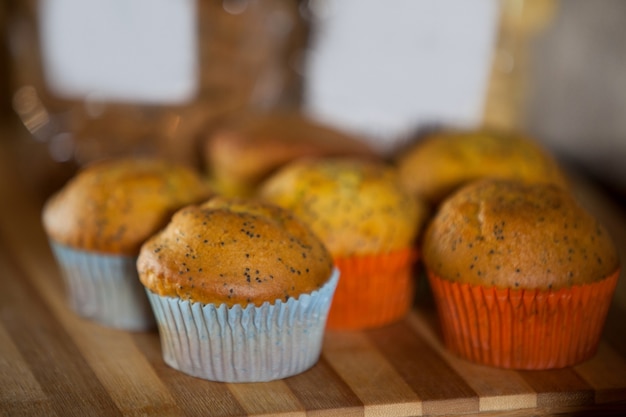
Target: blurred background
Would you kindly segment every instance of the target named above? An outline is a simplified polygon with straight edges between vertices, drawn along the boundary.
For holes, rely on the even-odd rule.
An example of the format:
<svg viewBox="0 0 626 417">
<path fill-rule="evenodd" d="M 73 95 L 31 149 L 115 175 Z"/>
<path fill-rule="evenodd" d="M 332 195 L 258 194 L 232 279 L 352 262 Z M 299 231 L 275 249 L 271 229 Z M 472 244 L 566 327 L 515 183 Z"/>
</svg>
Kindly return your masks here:
<svg viewBox="0 0 626 417">
<path fill-rule="evenodd" d="M 3 0 L 0 4 L 0 97 L 1 141 L 15 146 L 24 173 L 42 190 L 53 189 L 79 166 L 102 157 L 123 154 L 157 153 L 199 166 L 203 164 L 202 140 L 226 118 L 241 111 L 296 109 L 322 122 L 359 136 L 383 154 L 392 155 L 420 131 L 434 126 L 487 127 L 523 131 L 536 138 L 561 159 L 600 183 L 622 201 L 626 195 L 626 96 L 626 3 L 622 0 L 438 0 L 396 0 L 392 4 L 378 0 Z"/>
</svg>

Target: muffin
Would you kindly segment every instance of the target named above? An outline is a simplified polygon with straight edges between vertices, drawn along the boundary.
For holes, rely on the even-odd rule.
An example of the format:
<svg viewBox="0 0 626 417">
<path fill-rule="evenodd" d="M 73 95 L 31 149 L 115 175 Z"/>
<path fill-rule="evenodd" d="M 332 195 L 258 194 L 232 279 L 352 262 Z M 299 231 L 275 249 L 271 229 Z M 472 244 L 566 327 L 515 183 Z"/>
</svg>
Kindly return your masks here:
<svg viewBox="0 0 626 417">
<path fill-rule="evenodd" d="M 414 280 L 412 274 L 417 255 L 415 243 L 426 215 L 426 205 L 415 199 L 399 185 L 396 169 L 383 163 L 349 158 L 319 158 L 315 159 L 301 159 L 288 164 L 265 181 L 259 188 L 259 197 L 290 209 L 311 227 L 327 247 L 341 273 L 342 278 L 338 285 L 328 321 L 328 329 L 362 329 L 382 326 L 402 318 L 411 307 L 414 296 Z"/>
<path fill-rule="evenodd" d="M 515 179 L 531 183 L 551 183 L 567 188 L 567 179 L 556 160 L 534 140 L 520 134 L 480 130 L 443 130 L 428 134 L 420 140 L 413 143 L 396 158 L 402 184 L 411 192 L 427 200 L 436 205 L 457 188 L 469 182 L 486 177 L 492 178 Z"/>
<path fill-rule="evenodd" d="M 200 378 L 226 382 L 247 382 L 275 380 L 300 373 L 314 365 L 319 358 L 326 319 L 338 278 L 338 273 L 326 248 L 307 226 L 287 210 L 264 202 L 223 197 L 216 197 L 203 204 L 187 206 L 176 213 L 166 228 L 148 240 L 142 247 L 137 263 L 140 280 L 145 287 L 155 313 L 161 338 L 164 361 L 173 368 Z"/>
<path fill-rule="evenodd" d="M 546 369 L 570 366 L 588 359 L 595 353 L 619 273 L 620 263 L 616 247 L 604 227 L 565 190 L 552 184 L 526 184 L 518 181 L 486 179 L 466 185 L 445 200 L 425 231 L 423 242 L 423 260 L 439 313 L 445 344 L 450 350 L 471 361 L 498 367 L 520 369 Z"/>
<path fill-rule="evenodd" d="M 344 156 L 348 155 L 361 157 L 376 158 L 375 152 L 364 141 L 317 122 L 298 112 L 272 111 L 243 114 L 231 119 L 209 134 L 205 142 L 204 156 L 209 174 L 216 187 L 222 195 L 239 196 L 252 196 L 259 183 L 283 165 L 297 158 L 319 156 Z"/>
<path fill-rule="evenodd" d="M 64 278 L 71 307 L 80 315 L 105 325 L 126 330 L 145 330 L 154 326 L 154 318 L 144 291 L 138 279 L 135 264 L 140 247 L 145 240 L 165 225 L 174 211 L 185 205 L 207 199 L 211 193 L 203 179 L 194 171 L 186 167 L 155 159 L 140 159 L 120 158 L 93 163 L 82 170 L 46 202 L 42 213 L 44 227 Z"/>
</svg>

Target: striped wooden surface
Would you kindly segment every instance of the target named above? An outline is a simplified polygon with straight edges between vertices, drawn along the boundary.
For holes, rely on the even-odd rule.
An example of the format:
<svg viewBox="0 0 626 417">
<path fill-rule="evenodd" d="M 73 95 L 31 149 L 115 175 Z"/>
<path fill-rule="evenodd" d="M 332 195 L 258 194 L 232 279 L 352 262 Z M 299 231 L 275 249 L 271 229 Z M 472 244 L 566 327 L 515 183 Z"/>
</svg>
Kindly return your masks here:
<svg viewBox="0 0 626 417">
<path fill-rule="evenodd" d="M 322 358 L 312 369 L 295 377 L 269 383 L 228 384 L 205 381 L 187 376 L 163 364 L 157 333 L 129 333 L 101 327 L 77 317 L 66 306 L 63 284 L 40 225 L 41 201 L 11 173 L 12 157 L 0 148 L 0 416 L 143 416 L 147 415 L 170 416 L 250 416 L 267 415 L 290 416 L 404 416 L 465 414 L 470 415 L 577 415 L 586 410 L 595 415 L 626 415 L 626 279 L 620 281 L 599 352 L 592 360 L 578 366 L 561 370 L 526 372 L 499 370 L 472 364 L 452 356 L 442 348 L 433 305 L 427 287 L 421 283 L 416 307 L 405 320 L 384 328 L 362 332 L 333 332 L 326 335 Z M 626 217 L 603 202 L 593 190 L 584 187 L 580 192 L 618 237 L 626 235 Z M 626 239 L 620 238 L 622 253 L 626 248 Z"/>
</svg>

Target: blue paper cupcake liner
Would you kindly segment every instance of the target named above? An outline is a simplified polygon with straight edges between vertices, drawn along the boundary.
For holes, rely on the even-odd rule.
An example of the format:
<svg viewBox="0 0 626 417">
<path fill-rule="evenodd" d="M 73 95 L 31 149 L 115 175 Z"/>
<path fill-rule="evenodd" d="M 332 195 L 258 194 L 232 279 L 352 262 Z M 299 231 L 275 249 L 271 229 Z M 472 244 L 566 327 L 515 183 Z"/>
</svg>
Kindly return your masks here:
<svg viewBox="0 0 626 417">
<path fill-rule="evenodd" d="M 51 248 L 58 263 L 65 282 L 69 304 L 74 311 L 81 316 L 109 327 L 132 331 L 140 331 L 152 329 L 156 325 L 153 314 L 143 286 L 139 280 L 136 267 L 136 257 L 119 255 L 109 255 L 79 250 L 51 241 Z"/>
<path fill-rule="evenodd" d="M 339 276 L 339 271 L 335 269 L 329 281 L 319 290 L 285 301 L 278 300 L 273 304 L 267 302 L 259 307 L 252 304 L 245 307 L 238 305 L 229 308 L 225 305 L 203 304 L 155 294 L 147 290 L 158 324 L 164 361 L 170 366 L 187 374 L 209 380 L 225 382 L 259 382 L 280 379 L 300 373 L 312 367 L 319 360 L 327 317 Z"/>
</svg>

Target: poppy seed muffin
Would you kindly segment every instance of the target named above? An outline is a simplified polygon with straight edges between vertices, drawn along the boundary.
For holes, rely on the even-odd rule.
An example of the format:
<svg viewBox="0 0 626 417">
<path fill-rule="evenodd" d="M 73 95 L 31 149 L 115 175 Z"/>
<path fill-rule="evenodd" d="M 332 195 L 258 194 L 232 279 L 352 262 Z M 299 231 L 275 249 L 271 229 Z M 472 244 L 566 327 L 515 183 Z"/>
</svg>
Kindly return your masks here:
<svg viewBox="0 0 626 417">
<path fill-rule="evenodd" d="M 551 184 L 530 184 L 509 180 L 482 180 L 464 186 L 444 201 L 426 230 L 423 241 L 423 259 L 439 309 L 446 343 L 452 350 L 471 360 L 503 367 L 529 369 L 543 369 L 568 366 L 589 358 L 595 351 L 616 282 L 620 266 L 617 250 L 609 234 L 601 224 L 579 204 L 568 191 Z"/>
<path fill-rule="evenodd" d="M 206 183 L 197 173 L 188 167 L 156 159 L 141 159 L 124 158 L 101 161 L 90 165 L 81 171 L 46 203 L 43 213 L 43 222 L 48 234 L 55 242 L 78 249 L 111 254 L 137 255 L 144 241 L 167 223 L 171 215 L 178 209 L 188 204 L 204 200 L 210 196 L 211 192 Z"/>
<path fill-rule="evenodd" d="M 426 216 L 426 206 L 407 192 L 399 183 L 395 168 L 384 163 L 367 160 L 348 158 L 318 158 L 297 160 L 287 165 L 266 180 L 259 188 L 260 197 L 289 209 L 308 224 L 326 245 L 342 275 L 329 316 L 328 327 L 335 329 L 358 329 L 382 326 L 397 320 L 404 316 L 412 304 L 414 287 L 412 269 L 417 256 L 415 243 Z"/>
<path fill-rule="evenodd" d="M 426 206 L 403 189 L 399 183 L 396 169 L 380 162 L 348 158 L 318 158 L 314 159 L 300 159 L 289 164 L 265 181 L 259 188 L 259 196 L 291 210 L 311 226 L 335 258 L 390 252 L 410 246 L 414 241 L 426 216 Z"/>
<path fill-rule="evenodd" d="M 520 134 L 481 130 L 442 130 L 428 135 L 408 147 L 396 160 L 402 184 L 411 192 L 436 205 L 457 188 L 469 182 L 483 178 L 514 179 L 531 183 L 551 183 L 567 188 L 567 179 L 555 159 L 532 138 Z"/>
<path fill-rule="evenodd" d="M 286 301 L 290 298 L 317 290 L 327 282 L 333 267 L 332 258 L 323 244 L 305 225 L 288 211 L 278 207 L 249 200 L 240 200 L 222 197 L 216 197 L 201 205 L 193 205 L 183 208 L 174 215 L 170 224 L 161 232 L 146 242 L 138 259 L 138 270 L 141 281 L 148 290 L 157 294 L 207 304 L 246 305 L 250 303 L 260 306 L 265 302 Z"/>
<path fill-rule="evenodd" d="M 72 308 L 82 316 L 106 325 L 127 330 L 145 330 L 154 326 L 154 319 L 147 299 L 137 276 L 135 263 L 140 247 L 146 239 L 166 224 L 171 214 L 182 206 L 207 199 L 211 192 L 202 177 L 190 168 L 158 159 L 146 158 L 122 158 L 106 160 L 88 165 L 47 201 L 43 209 L 42 220 L 52 248 L 60 267 L 68 292 L 68 299 Z"/>
<path fill-rule="evenodd" d="M 223 197 L 216 197 L 203 204 L 185 207 L 176 213 L 167 227 L 143 245 L 137 263 L 140 280 L 144 284 L 157 319 L 165 362 L 174 368 L 191 375 L 211 380 L 230 382 L 268 381 L 294 375 L 311 367 L 319 358 L 326 319 L 338 278 L 338 273 L 326 248 L 307 226 L 286 209 L 263 202 Z"/>
</svg>

